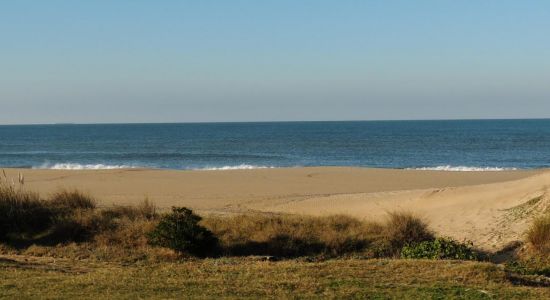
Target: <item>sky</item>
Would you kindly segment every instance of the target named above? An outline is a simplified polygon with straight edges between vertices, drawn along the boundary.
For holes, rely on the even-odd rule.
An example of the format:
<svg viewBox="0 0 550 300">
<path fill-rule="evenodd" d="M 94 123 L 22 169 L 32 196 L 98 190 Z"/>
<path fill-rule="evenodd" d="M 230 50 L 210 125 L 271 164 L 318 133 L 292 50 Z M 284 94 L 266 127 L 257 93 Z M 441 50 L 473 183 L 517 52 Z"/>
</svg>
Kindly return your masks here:
<svg viewBox="0 0 550 300">
<path fill-rule="evenodd" d="M 197 0 L 193 1 L 97 0 L 93 1 L 20 0 L 0 2 L 0 124 L 252 121 L 423 119 L 528 118 L 550 118 L 550 1 L 465 0 L 401 1 L 326 1 L 322 0 L 230 1 Z"/>
</svg>

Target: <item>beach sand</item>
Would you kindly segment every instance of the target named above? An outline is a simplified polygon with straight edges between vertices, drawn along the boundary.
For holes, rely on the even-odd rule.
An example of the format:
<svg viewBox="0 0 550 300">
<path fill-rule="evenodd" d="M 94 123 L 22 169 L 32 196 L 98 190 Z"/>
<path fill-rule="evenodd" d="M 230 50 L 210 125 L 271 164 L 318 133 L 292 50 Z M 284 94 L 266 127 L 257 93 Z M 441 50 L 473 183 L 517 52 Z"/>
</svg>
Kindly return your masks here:
<svg viewBox="0 0 550 300">
<path fill-rule="evenodd" d="M 548 190 L 550 186 L 550 170 L 483 172 L 459 172 L 403 170 L 335 167 L 317 167 L 312 168 L 293 168 L 215 171 L 192 171 L 129 169 L 107 170 L 50 170 L 6 169 L 8 177 L 16 178 L 20 172 L 25 176 L 25 189 L 36 191 L 46 195 L 63 188 L 70 189 L 76 188 L 97 198 L 101 205 L 128 205 L 137 203 L 147 198 L 164 210 L 172 206 L 187 206 L 201 213 L 244 213 L 259 212 L 292 213 L 311 215 L 349 214 L 364 220 L 382 220 L 390 211 L 411 211 L 426 219 L 433 230 L 440 235 L 449 236 L 459 240 L 471 240 L 477 246 L 494 252 L 513 240 L 520 240 L 532 217 L 550 205 Z"/>
</svg>

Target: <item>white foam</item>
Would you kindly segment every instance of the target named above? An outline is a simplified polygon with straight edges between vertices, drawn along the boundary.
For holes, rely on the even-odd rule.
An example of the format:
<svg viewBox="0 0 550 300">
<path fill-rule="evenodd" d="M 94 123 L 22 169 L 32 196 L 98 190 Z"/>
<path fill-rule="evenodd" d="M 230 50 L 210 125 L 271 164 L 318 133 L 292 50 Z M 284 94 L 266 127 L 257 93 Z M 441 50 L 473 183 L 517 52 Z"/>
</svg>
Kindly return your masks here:
<svg viewBox="0 0 550 300">
<path fill-rule="evenodd" d="M 261 166 L 255 165 L 241 164 L 239 165 L 230 166 L 214 167 L 209 167 L 194 169 L 195 170 L 209 171 L 216 170 L 245 170 L 258 169 L 262 169 L 275 168 L 272 166 Z"/>
<path fill-rule="evenodd" d="M 482 167 L 460 166 L 454 166 L 446 165 L 444 166 L 429 167 L 413 168 L 409 168 L 407 169 L 420 170 L 442 171 L 468 172 L 477 171 L 506 171 L 517 170 L 517 168 L 513 168 L 491 167 Z"/>
<path fill-rule="evenodd" d="M 45 163 L 36 169 L 43 169 L 66 170 L 103 170 L 118 169 L 135 168 L 134 166 L 122 165 L 117 165 L 95 164 L 89 164 L 67 163 L 59 163 L 53 164 Z"/>
</svg>

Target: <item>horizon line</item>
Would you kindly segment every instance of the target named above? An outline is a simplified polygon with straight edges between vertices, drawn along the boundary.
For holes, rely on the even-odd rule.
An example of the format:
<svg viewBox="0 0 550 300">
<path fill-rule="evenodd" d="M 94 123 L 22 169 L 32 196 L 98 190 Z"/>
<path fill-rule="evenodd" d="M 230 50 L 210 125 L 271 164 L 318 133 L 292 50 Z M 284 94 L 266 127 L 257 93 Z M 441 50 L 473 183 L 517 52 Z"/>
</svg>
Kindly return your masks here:
<svg viewBox="0 0 550 300">
<path fill-rule="evenodd" d="M 516 120 L 550 120 L 550 117 L 517 118 L 513 117 L 511 118 L 445 118 L 437 119 L 439 118 L 427 119 L 361 119 L 339 120 L 280 120 L 258 121 L 179 121 L 157 122 L 96 122 L 82 123 L 70 122 L 48 123 L 22 123 L 0 124 L 0 126 L 45 126 L 78 125 L 145 125 L 152 124 L 150 125 L 159 124 L 222 124 L 257 123 L 305 123 L 312 122 L 310 123 L 321 122 L 396 122 L 400 121 L 404 122 L 425 121 L 483 121 Z"/>
</svg>

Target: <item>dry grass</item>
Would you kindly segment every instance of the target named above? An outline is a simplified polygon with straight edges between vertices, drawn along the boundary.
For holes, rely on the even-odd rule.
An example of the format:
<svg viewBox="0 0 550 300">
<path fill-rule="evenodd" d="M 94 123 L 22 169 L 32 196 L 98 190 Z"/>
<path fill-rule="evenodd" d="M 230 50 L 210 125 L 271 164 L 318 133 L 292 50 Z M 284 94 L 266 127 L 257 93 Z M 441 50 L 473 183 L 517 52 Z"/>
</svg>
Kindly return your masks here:
<svg viewBox="0 0 550 300">
<path fill-rule="evenodd" d="M 64 244 L 55 246 L 61 253 L 65 252 L 74 256 L 93 258 L 110 261 L 132 261 L 138 259 L 145 259 L 149 256 L 157 256 L 149 245 L 146 236 L 156 225 L 158 216 L 155 208 L 149 201 L 145 201 L 136 207 L 117 206 L 103 209 L 82 211 L 77 211 L 70 217 L 55 225 L 56 236 L 65 237 L 65 242 L 69 242 L 69 248 Z M 71 245 L 70 242 L 78 242 Z"/>
<path fill-rule="evenodd" d="M 421 219 L 409 213 L 398 212 L 389 214 L 388 221 L 384 223 L 364 222 L 348 216 L 338 215 L 323 217 L 319 217 L 288 215 L 244 215 L 229 217 L 207 217 L 202 223 L 219 238 L 226 255 L 268 255 L 282 257 L 292 257 L 321 255 L 328 257 L 334 257 L 352 254 L 359 254 L 369 257 L 378 257 L 397 256 L 404 245 L 434 239 L 433 235 L 428 229 L 428 225 Z"/>
<path fill-rule="evenodd" d="M 58 191 L 46 199 L 42 199 L 38 194 L 15 188 L 4 183 L 0 183 L 0 241 L 10 248 L 21 253 L 31 250 L 37 254 L 64 256 L 68 254 L 73 257 L 93 257 L 105 260 L 132 260 L 145 257 L 152 251 L 151 247 L 147 244 L 146 233 L 153 229 L 156 224 L 157 213 L 156 208 L 150 201 L 146 200 L 136 206 L 127 207 L 118 206 L 102 209 L 97 208 L 95 199 L 76 190 L 69 191 L 65 190 Z"/>
<path fill-rule="evenodd" d="M 91 209 L 95 209 L 97 205 L 96 204 L 96 200 L 90 196 L 83 193 L 77 190 L 60 190 L 52 195 L 46 203 L 48 206 L 58 207 L 62 209 L 66 209 L 71 211 L 79 209 L 85 209 L 83 210 Z"/>
<path fill-rule="evenodd" d="M 530 244 L 533 249 L 540 254 L 548 256 L 550 255 L 550 213 L 535 219 L 533 223 L 527 232 L 527 240 Z"/>
<path fill-rule="evenodd" d="M 132 221 L 137 220 L 152 220 L 158 217 L 157 209 L 155 205 L 150 201 L 146 197 L 146 199 L 134 206 L 118 206 L 110 207 L 102 211 L 102 214 L 107 217 L 114 218 L 118 218 L 125 217 Z"/>
<path fill-rule="evenodd" d="M 203 225 L 212 231 L 220 240 L 225 255 L 269 255 L 281 257 L 291 257 L 317 255 L 337 256 L 362 250 L 370 245 L 371 235 L 367 224 L 351 217 L 343 216 L 315 217 L 286 215 L 242 215 L 230 217 L 208 217 L 204 219 Z"/>
<path fill-rule="evenodd" d="M 158 224 L 160 217 L 154 205 L 148 199 L 135 206 L 118 206 L 100 209 L 96 207 L 96 200 L 76 190 L 72 191 L 63 190 L 53 194 L 47 199 L 42 199 L 36 194 L 5 188 L 0 199 L 5 212 L 10 212 L 10 217 L 3 220 L 12 223 L 5 235 L 4 241 L 23 252 L 34 244 L 35 255 L 43 251 L 49 255 L 59 252 L 61 256 L 86 257 L 110 260 L 132 260 L 153 257 L 158 257 L 157 250 L 149 245 L 148 235 Z M 228 217 L 205 217 L 201 223 L 213 233 L 220 243 L 216 250 L 211 252 L 217 255 L 229 256 L 265 255 L 286 258 L 309 256 L 336 257 L 351 255 L 359 255 L 369 257 L 383 257 L 397 255 L 403 245 L 433 238 L 425 223 L 414 216 L 404 213 L 392 213 L 385 224 L 363 222 L 348 216 L 339 215 L 324 217 L 316 217 L 289 215 L 244 215 Z M 42 247 L 51 247 L 46 252 Z M 171 260 L 174 255 L 167 255 Z"/>
<path fill-rule="evenodd" d="M 32 245 L 57 248 L 60 253 L 75 253 L 79 257 L 98 257 L 110 260 L 123 260 L 149 256 L 153 249 L 149 244 L 148 235 L 157 225 L 160 217 L 154 205 L 148 199 L 136 206 L 118 206 L 101 209 L 97 208 L 95 199 L 76 190 L 62 190 L 53 194 L 47 199 L 42 199 L 36 194 L 1 185 L 0 194 L 0 213 L 6 215 L 2 219 L 5 224 L 1 239 L 20 248 L 27 248 Z M 225 256 L 267 255 L 285 258 L 308 256 L 337 257 L 355 254 L 370 257 L 396 256 L 402 247 L 407 244 L 432 239 L 433 235 L 428 231 L 426 223 L 411 214 L 403 213 L 392 213 L 385 224 L 363 222 L 348 216 L 313 217 L 289 215 L 245 215 L 229 217 L 206 217 L 201 223 L 220 240 L 220 247 L 210 252 Z M 75 246 L 84 248 L 82 251 L 75 251 Z"/>
<path fill-rule="evenodd" d="M 42 199 L 36 194 L 7 187 L 0 190 L 0 209 L 9 217 L 2 220 L 7 223 L 4 241 L 23 251 L 32 245 L 57 249 L 60 254 L 73 253 L 78 257 L 92 257 L 109 260 L 131 260 L 149 257 L 151 253 L 157 253 L 150 245 L 148 234 L 158 225 L 160 217 L 154 205 L 148 199 L 135 206 L 118 206 L 100 209 L 96 207 L 96 200 L 76 190 L 71 191 L 63 190 L 53 194 L 47 199 Z M 203 219 L 202 223 L 221 243 L 216 249 L 208 252 L 215 255 L 232 256 L 264 255 L 285 258 L 309 256 L 324 257 L 337 257 L 355 255 L 366 257 L 393 257 L 398 256 L 403 246 L 433 239 L 433 235 L 424 221 L 412 214 L 400 212 L 389 214 L 387 222 L 381 223 L 364 222 L 344 215 L 320 217 L 289 215 L 245 215 L 226 217 L 209 216 Z M 50 254 L 56 252 L 51 249 L 45 252 Z"/>
<path fill-rule="evenodd" d="M 46 229 L 49 225 L 51 221 L 51 217 L 50 210 L 44 204 L 38 194 L 17 189 L 13 186 L 0 182 L 0 241 L 6 240 L 11 232 L 17 234 L 40 231 Z"/>
</svg>

